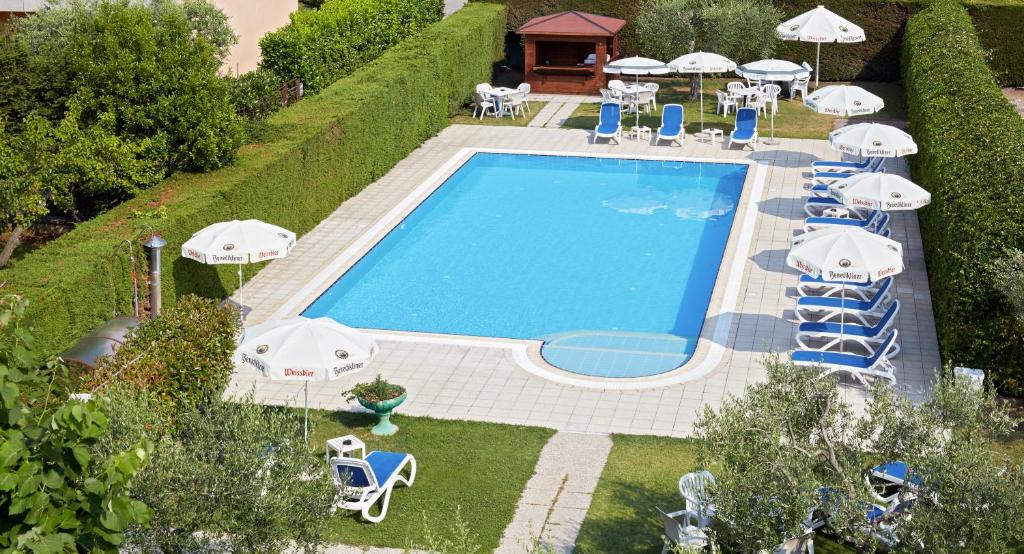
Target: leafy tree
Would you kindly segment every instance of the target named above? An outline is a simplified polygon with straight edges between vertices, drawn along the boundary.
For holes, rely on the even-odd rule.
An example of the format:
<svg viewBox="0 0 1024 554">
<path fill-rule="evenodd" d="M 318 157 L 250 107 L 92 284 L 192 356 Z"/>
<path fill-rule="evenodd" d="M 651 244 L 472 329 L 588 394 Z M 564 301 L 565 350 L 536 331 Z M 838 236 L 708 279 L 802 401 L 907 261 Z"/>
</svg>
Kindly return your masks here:
<svg viewBox="0 0 1024 554">
<path fill-rule="evenodd" d="M 0 230 L 12 231 L 0 255 L 0 267 L 6 265 L 26 228 L 52 209 L 74 214 L 82 212 L 89 214 L 133 196 L 141 189 L 155 186 L 164 176 L 159 164 L 153 161 L 166 147 L 160 140 L 143 139 L 136 141 L 114 134 L 113 115 L 101 114 L 96 124 L 83 128 L 79 122 L 77 106 L 72 106 L 66 117 L 56 125 L 37 115 L 28 116 L 20 135 L 5 134 L 0 128 L 0 195 L 4 201 L 0 210 Z"/>
<path fill-rule="evenodd" d="M 99 456 L 92 448 L 108 433 L 109 421 L 101 401 L 77 401 L 55 402 L 47 393 L 33 401 L 28 398 L 29 391 L 46 391 L 58 364 L 48 362 L 43 369 L 33 349 L 32 336 L 21 320 L 26 302 L 9 295 L 0 302 L 0 466 L 0 550 L 24 552 L 116 552 L 129 525 L 145 524 L 149 516 L 148 507 L 128 495 L 129 487 L 147 459 L 151 444 L 142 438 Z"/>
<path fill-rule="evenodd" d="M 774 52 L 778 41 L 774 28 L 782 18 L 782 12 L 768 0 L 648 0 L 641 8 L 636 21 L 638 37 L 645 54 L 658 59 L 668 61 L 686 53 L 697 51 L 706 51 L 720 54 L 740 63 L 746 61 L 768 57 Z M 696 75 L 691 82 L 696 86 Z"/>
<path fill-rule="evenodd" d="M 321 456 L 310 451 L 303 439 L 301 419 L 290 410 L 254 404 L 250 397 L 238 403 L 214 400 L 201 410 L 182 409 L 173 425 L 158 415 L 162 410 L 146 393 L 133 389 L 112 393 L 115 425 L 105 449 L 115 451 L 147 435 L 161 434 L 151 462 L 139 476 L 131 490 L 154 510 L 147 526 L 136 525 L 129 530 L 126 545 L 144 551 L 183 552 L 213 551 L 246 552 L 283 552 L 291 543 L 308 552 L 314 552 L 325 543 L 323 533 L 329 519 L 336 491 Z"/>
<path fill-rule="evenodd" d="M 819 515 L 828 510 L 829 524 L 836 533 L 869 550 L 881 546 L 873 533 L 883 524 L 895 524 L 896 551 L 954 552 L 969 544 L 974 552 L 1004 552 L 1007 545 L 1024 540 L 1024 529 L 1019 524 L 1024 496 L 1024 471 L 1019 460 L 1014 461 L 993 448 L 995 442 L 1009 434 L 1017 423 L 998 402 L 992 389 L 976 390 L 966 380 L 937 376 L 933 395 L 916 404 L 883 384 L 873 387 L 862 418 L 841 396 L 836 379 L 819 377 L 815 369 L 797 367 L 771 357 L 767 362 L 768 382 L 749 386 L 742 398 L 729 398 L 717 412 L 707 407 L 696 425 L 701 444 L 700 463 L 713 469 L 718 483 L 711 494 L 718 509 L 716 535 L 727 549 L 754 551 L 773 546 L 802 533 L 809 514 L 816 506 Z M 920 488 L 903 487 L 899 492 L 905 510 L 893 520 L 867 523 L 864 506 L 873 501 L 872 492 L 863 479 L 866 469 L 886 460 L 902 460 L 924 480 Z"/>
</svg>

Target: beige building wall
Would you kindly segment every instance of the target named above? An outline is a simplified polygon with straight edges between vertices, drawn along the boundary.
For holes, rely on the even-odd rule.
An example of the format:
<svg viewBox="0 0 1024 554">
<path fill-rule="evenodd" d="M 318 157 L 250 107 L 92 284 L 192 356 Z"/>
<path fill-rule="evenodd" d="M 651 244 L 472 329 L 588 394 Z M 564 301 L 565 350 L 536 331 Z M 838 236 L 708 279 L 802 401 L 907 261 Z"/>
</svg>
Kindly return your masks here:
<svg viewBox="0 0 1024 554">
<path fill-rule="evenodd" d="M 211 0 L 211 2 L 225 12 L 229 19 L 229 23 L 238 37 L 238 43 L 233 47 L 222 68 L 222 72 L 234 75 L 243 74 L 256 69 L 260 61 L 259 39 L 264 35 L 289 23 L 289 15 L 298 9 L 298 0 Z"/>
</svg>

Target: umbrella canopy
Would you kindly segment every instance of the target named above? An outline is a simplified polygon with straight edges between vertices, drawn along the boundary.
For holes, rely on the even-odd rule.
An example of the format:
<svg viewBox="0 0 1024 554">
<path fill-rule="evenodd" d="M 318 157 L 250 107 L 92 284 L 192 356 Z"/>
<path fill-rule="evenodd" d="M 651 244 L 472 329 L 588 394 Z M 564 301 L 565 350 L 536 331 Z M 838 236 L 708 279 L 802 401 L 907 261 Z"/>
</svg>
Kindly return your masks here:
<svg viewBox="0 0 1024 554">
<path fill-rule="evenodd" d="M 786 21 L 777 26 L 776 31 L 780 39 L 787 40 L 821 43 L 848 43 L 861 42 L 866 39 L 864 29 L 820 5 L 811 10 Z"/>
<path fill-rule="evenodd" d="M 901 245 L 897 241 L 854 227 L 837 227 L 804 233 L 792 239 L 792 247 L 786 259 L 786 264 L 813 277 L 821 277 L 826 280 L 852 282 L 873 281 L 900 273 L 904 268 Z"/>
<path fill-rule="evenodd" d="M 867 114 L 876 113 L 884 107 L 884 102 L 882 98 L 858 86 L 842 85 L 833 85 L 818 89 L 804 99 L 804 104 L 818 113 L 846 117 Z"/>
<path fill-rule="evenodd" d="M 791 81 L 795 78 L 799 77 L 801 78 L 809 76 L 810 72 L 803 66 L 786 60 L 772 59 L 765 59 L 740 65 L 736 69 L 736 74 L 743 78 L 764 80 L 771 81 Z"/>
<path fill-rule="evenodd" d="M 912 137 L 907 133 L 893 126 L 875 123 L 860 123 L 846 126 L 829 133 L 829 142 L 833 149 L 848 154 L 869 157 L 898 157 L 917 153 L 918 149 Z"/>
<path fill-rule="evenodd" d="M 380 349 L 370 336 L 325 317 L 310 319 L 303 316 L 261 323 L 246 330 L 235 353 L 235 362 L 240 365 L 250 367 L 259 371 L 266 377 L 276 380 L 298 381 L 321 380 L 332 380 L 364 369 Z"/>
<path fill-rule="evenodd" d="M 304 381 L 305 415 L 304 432 L 308 438 L 308 382 L 312 380 L 331 380 L 363 370 L 380 350 L 371 337 L 328 318 L 312 319 L 301 317 L 270 321 L 246 330 L 234 355 L 234 362 L 239 366 L 253 368 L 273 380 Z"/>
<path fill-rule="evenodd" d="M 283 228 L 254 219 L 236 220 L 212 224 L 195 233 L 181 247 L 182 256 L 207 264 L 238 264 L 251 263 L 285 257 L 295 243 L 296 237 L 294 233 Z"/>
<path fill-rule="evenodd" d="M 886 211 L 897 210 L 914 210 L 929 204 L 931 199 L 930 193 L 918 185 L 903 177 L 895 174 L 870 172 L 860 174 L 841 180 L 829 187 L 829 195 L 846 205 Z"/>
<path fill-rule="evenodd" d="M 670 71 L 668 66 L 664 63 L 660 61 L 648 58 L 640 57 L 631 57 L 617 60 L 610 62 L 603 67 L 603 71 L 610 74 L 641 75 L 659 75 L 668 73 Z"/>
<path fill-rule="evenodd" d="M 781 40 L 792 40 L 817 43 L 817 49 L 815 71 L 816 78 L 815 85 L 817 87 L 820 64 L 820 44 L 829 42 L 848 43 L 865 41 L 866 37 L 863 29 L 820 5 L 814 9 L 797 16 L 780 24 L 776 29 L 777 34 Z"/>
<path fill-rule="evenodd" d="M 676 58 L 667 64 L 672 71 L 683 73 L 720 73 L 736 70 L 737 64 L 724 56 L 718 54 L 706 52 L 693 52 Z"/>
<path fill-rule="evenodd" d="M 700 73 L 699 93 L 700 99 L 700 112 L 701 130 L 703 133 L 703 88 L 702 79 L 703 73 L 719 73 L 736 70 L 737 64 L 733 61 L 718 54 L 703 52 L 694 52 L 676 58 L 667 64 L 671 70 L 681 73 Z"/>
</svg>

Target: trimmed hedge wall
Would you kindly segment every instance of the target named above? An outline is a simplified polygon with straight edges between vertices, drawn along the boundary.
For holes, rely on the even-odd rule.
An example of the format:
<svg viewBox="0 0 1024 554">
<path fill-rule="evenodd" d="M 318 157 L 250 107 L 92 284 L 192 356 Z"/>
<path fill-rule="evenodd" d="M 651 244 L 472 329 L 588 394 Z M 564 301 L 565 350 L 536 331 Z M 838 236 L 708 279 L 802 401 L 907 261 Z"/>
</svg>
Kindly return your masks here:
<svg viewBox="0 0 1024 554">
<path fill-rule="evenodd" d="M 500 58 L 504 42 L 504 11 L 500 6 L 481 4 L 468 7 L 390 49 L 383 56 L 316 95 L 267 118 L 267 142 L 243 147 L 234 166 L 204 174 L 184 174 L 90 221 L 0 272 L 0 282 L 7 282 L 2 291 L 20 293 L 31 300 L 29 320 L 34 326 L 41 350 L 54 355 L 117 311 L 129 311 L 130 282 L 124 255 L 112 258 L 115 248 L 126 239 L 137 243 L 147 224 L 160 231 L 169 243 L 164 252 L 164 305 L 171 306 L 179 296 L 189 293 L 222 299 L 237 287 L 236 267 L 202 265 L 180 257 L 180 245 L 197 229 L 225 219 L 259 218 L 304 234 L 340 205 L 389 170 L 424 141 L 448 125 L 451 115 L 466 102 L 476 83 L 489 79 L 494 62 Z M 250 277 L 263 264 L 243 267 Z"/>
<path fill-rule="evenodd" d="M 993 274 L 988 263 L 1003 256 L 1004 246 L 1024 247 L 1024 120 L 1002 95 L 967 12 L 956 0 L 934 0 L 934 4 L 909 19 L 903 45 L 904 79 L 912 134 L 919 145 L 919 154 L 911 158 L 914 180 L 932 192 L 933 203 L 920 213 L 931 289 L 943 358 L 955 364 L 986 369 L 1003 392 L 1019 396 L 1024 394 L 1024 331 L 1008 302 L 993 285 L 1000 276 Z"/>
<path fill-rule="evenodd" d="M 340 78 L 379 56 L 389 47 L 401 40 L 442 19 L 444 12 L 444 0 L 328 0 L 317 10 L 299 10 L 292 15 L 290 24 L 261 38 L 262 65 L 272 70 L 284 79 L 299 77 L 309 92 L 318 92 Z"/>
<path fill-rule="evenodd" d="M 861 43 L 845 44 L 823 44 L 821 52 L 821 79 L 826 80 L 855 80 L 897 81 L 900 77 L 900 46 L 904 27 L 908 17 L 921 8 L 921 4 L 911 0 L 830 0 L 826 7 L 865 28 L 867 40 Z M 1024 85 L 1024 38 L 1021 30 L 1024 25 L 1024 4 L 995 6 L 975 5 L 970 9 L 986 47 L 992 50 L 992 63 L 1003 85 Z M 512 32 L 532 17 L 572 9 L 591 12 L 625 19 L 627 24 L 620 33 L 620 47 L 626 54 L 635 54 L 641 51 L 633 22 L 644 0 L 481 0 L 505 3 L 508 8 L 508 30 Z M 775 57 L 814 64 L 816 45 L 809 43 L 782 41 Z M 822 4 L 821 0 L 774 0 L 788 19 Z"/>
</svg>

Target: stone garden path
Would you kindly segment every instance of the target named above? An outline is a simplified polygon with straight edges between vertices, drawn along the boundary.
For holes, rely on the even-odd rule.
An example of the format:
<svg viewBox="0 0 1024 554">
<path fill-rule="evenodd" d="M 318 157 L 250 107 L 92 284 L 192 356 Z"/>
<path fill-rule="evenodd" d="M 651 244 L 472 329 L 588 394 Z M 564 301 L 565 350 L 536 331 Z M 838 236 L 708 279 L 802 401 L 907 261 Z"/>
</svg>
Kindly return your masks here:
<svg viewBox="0 0 1024 554">
<path fill-rule="evenodd" d="M 545 552 L 560 553 L 571 553 L 612 446 L 610 435 L 558 432 L 550 439 L 541 452 L 534 475 L 527 484 L 512 521 L 507 528 L 496 552 L 502 554 L 515 554 L 534 550 L 533 546 L 536 540 L 548 548 Z"/>
</svg>

